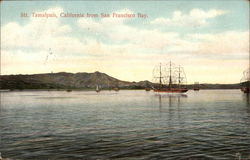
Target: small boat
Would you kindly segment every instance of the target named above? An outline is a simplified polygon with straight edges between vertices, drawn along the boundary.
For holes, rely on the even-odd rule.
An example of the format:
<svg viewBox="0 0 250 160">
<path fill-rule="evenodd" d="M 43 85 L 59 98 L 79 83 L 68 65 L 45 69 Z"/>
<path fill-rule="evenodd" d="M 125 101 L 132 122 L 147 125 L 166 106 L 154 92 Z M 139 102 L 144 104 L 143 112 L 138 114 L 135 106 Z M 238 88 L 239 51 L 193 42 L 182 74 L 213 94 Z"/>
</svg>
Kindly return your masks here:
<svg viewBox="0 0 250 160">
<path fill-rule="evenodd" d="M 72 90 L 70 89 L 65 90 L 68 92 L 72 92 Z"/>
<path fill-rule="evenodd" d="M 241 87 L 242 85 L 241 90 L 243 93 L 250 93 L 250 68 L 249 68 L 243 72 L 243 76 L 241 80 Z"/>
<path fill-rule="evenodd" d="M 119 85 L 119 84 L 118 80 L 117 80 L 113 89 L 113 90 L 118 92 L 120 90 Z"/>
<path fill-rule="evenodd" d="M 248 87 L 243 87 L 242 86 L 241 91 L 245 93 L 250 93 L 250 88 Z"/>
<path fill-rule="evenodd" d="M 152 87 L 152 83 L 151 85 L 149 81 L 146 81 L 145 87 L 145 91 L 150 91 Z"/>
<path fill-rule="evenodd" d="M 199 91 L 200 90 L 199 83 L 200 82 L 195 82 L 194 87 L 193 91 L 194 90 L 195 91 Z"/>
<path fill-rule="evenodd" d="M 99 87 L 99 85 L 96 85 L 96 92 L 100 92 L 101 90 Z"/>
<path fill-rule="evenodd" d="M 189 90 L 185 87 L 184 86 L 185 80 L 186 82 L 186 77 L 184 71 L 184 69 L 179 66 L 180 67 L 176 67 L 171 61 L 166 65 L 163 65 L 161 64 L 155 67 L 153 73 L 154 75 L 154 79 L 156 79 L 156 83 L 159 84 L 155 87 L 154 88 L 154 92 L 165 93 L 184 93 L 188 91 Z"/>
</svg>

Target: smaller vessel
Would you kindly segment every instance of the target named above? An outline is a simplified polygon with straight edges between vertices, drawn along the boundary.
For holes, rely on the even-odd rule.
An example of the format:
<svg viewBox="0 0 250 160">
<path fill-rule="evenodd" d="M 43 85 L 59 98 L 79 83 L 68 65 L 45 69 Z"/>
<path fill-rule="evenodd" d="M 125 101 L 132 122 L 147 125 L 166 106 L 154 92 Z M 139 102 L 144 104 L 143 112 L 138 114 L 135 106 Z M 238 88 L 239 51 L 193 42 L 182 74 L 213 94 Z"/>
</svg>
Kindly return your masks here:
<svg viewBox="0 0 250 160">
<path fill-rule="evenodd" d="M 145 87 L 145 91 L 150 91 L 152 87 L 152 86 L 149 81 L 146 81 Z"/>
<path fill-rule="evenodd" d="M 194 90 L 195 91 L 199 91 L 200 89 L 200 87 L 199 82 L 195 82 L 194 87 L 193 91 Z"/>
<path fill-rule="evenodd" d="M 120 89 L 119 86 L 119 83 L 117 79 L 114 89 L 113 87 L 114 92 L 115 90 L 117 93 Z"/>
<path fill-rule="evenodd" d="M 250 88 L 248 87 L 243 87 L 242 86 L 241 91 L 245 93 L 250 93 Z"/>
<path fill-rule="evenodd" d="M 96 92 L 100 92 L 101 90 L 99 86 L 100 85 L 96 85 Z"/>
<path fill-rule="evenodd" d="M 241 80 L 241 91 L 245 93 L 250 93 L 250 68 L 249 68 L 243 72 L 243 76 Z"/>
<path fill-rule="evenodd" d="M 65 90 L 68 92 L 72 92 L 72 90 L 70 89 Z"/>
</svg>

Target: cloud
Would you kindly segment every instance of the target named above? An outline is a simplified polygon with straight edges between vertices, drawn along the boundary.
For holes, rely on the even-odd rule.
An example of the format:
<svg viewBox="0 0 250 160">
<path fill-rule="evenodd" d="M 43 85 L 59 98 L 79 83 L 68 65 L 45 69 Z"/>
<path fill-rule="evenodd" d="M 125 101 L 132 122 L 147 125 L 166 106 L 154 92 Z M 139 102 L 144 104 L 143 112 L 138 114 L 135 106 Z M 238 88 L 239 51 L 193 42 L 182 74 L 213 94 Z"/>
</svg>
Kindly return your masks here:
<svg viewBox="0 0 250 160">
<path fill-rule="evenodd" d="M 167 46 L 168 45 L 172 44 L 173 41 L 175 41 L 179 34 L 175 32 L 170 32 L 164 33 L 156 29 L 145 29 L 137 28 L 133 26 L 127 24 L 128 19 L 120 18 L 109 18 L 98 20 L 94 20 L 92 19 L 80 18 L 77 23 L 80 28 L 84 30 L 83 31 L 92 33 L 95 37 L 97 33 L 99 36 L 103 36 L 106 39 L 110 41 L 114 44 L 127 44 L 130 48 L 130 49 L 134 48 L 147 49 L 149 48 L 154 49 L 161 49 Z M 119 11 L 115 13 L 122 13 L 122 11 Z M 133 13 L 132 11 L 129 12 Z"/>
<path fill-rule="evenodd" d="M 90 31 L 101 31 L 103 26 L 99 23 L 95 21 L 92 19 L 81 18 L 78 22 L 79 27 L 83 28 L 81 29 L 86 29 Z"/>
<path fill-rule="evenodd" d="M 1 28 L 2 34 L 2 47 L 5 49 L 19 50 L 17 49 L 33 49 L 34 53 L 41 50 L 46 51 L 50 48 L 52 48 L 54 52 L 58 53 L 62 56 L 72 55 L 99 56 L 119 56 L 127 54 L 176 54 L 176 56 L 180 55 L 209 54 L 223 54 L 247 53 L 248 49 L 249 49 L 247 32 L 238 32 L 234 31 L 215 34 L 188 34 L 181 37 L 178 32 L 165 32 L 161 31 L 156 28 L 150 29 L 139 28 L 128 24 L 129 19 L 125 18 L 103 18 L 99 19 L 87 18 L 82 18 L 78 19 L 77 24 L 80 29 L 78 34 L 83 34 L 84 36 L 78 37 L 71 35 L 75 32 L 70 25 L 62 23 L 59 18 L 30 18 L 30 20 L 26 25 L 21 25 L 15 22 L 8 23 Z M 206 12 L 198 9 L 192 9 L 189 14 L 197 19 L 204 18 L 211 18 L 225 13 L 224 11 L 218 10 L 210 10 Z M 46 12 L 50 13 L 53 12 L 58 14 L 64 10 L 58 6 L 41 12 L 42 13 Z M 128 9 L 124 9 L 113 12 L 121 14 L 127 13 L 133 14 L 133 11 Z M 174 19 L 185 16 L 180 12 L 175 14 Z"/>
<path fill-rule="evenodd" d="M 225 54 L 229 56 L 232 55 L 236 55 L 238 54 L 239 56 L 243 55 L 247 55 L 249 52 L 249 31 L 239 32 L 241 31 L 228 31 L 224 32 L 215 34 L 188 34 L 187 36 L 191 38 L 195 42 L 197 47 L 194 51 L 195 53 L 204 54 L 216 54 L 218 55 Z"/>
<path fill-rule="evenodd" d="M 72 27 L 70 25 L 62 23 L 59 18 L 36 18 L 31 16 L 27 24 L 22 25 L 16 22 L 11 22 L 1 27 L 1 43 L 3 49 L 20 50 L 28 50 L 33 49 L 33 54 L 38 53 L 42 50 L 47 52 L 49 48 L 52 48 L 54 52 L 67 54 L 72 53 L 78 53 L 83 51 L 84 40 L 80 40 L 71 36 L 72 31 Z M 54 13 L 58 14 L 64 10 L 59 7 L 54 7 L 56 8 L 51 8 L 47 10 L 41 11 L 35 13 Z"/>
<path fill-rule="evenodd" d="M 188 76 L 188 82 L 193 83 L 194 81 L 207 82 L 222 82 L 227 83 L 238 82 L 238 79 L 241 75 L 241 70 L 243 70 L 247 63 L 245 59 L 249 51 L 249 31 L 242 32 L 238 31 L 227 31 L 219 33 L 201 34 L 187 34 L 180 36 L 180 34 L 176 32 L 165 32 L 155 29 L 146 29 L 138 28 L 126 24 L 126 21 L 121 23 L 113 23 L 110 25 L 101 20 L 99 21 L 94 21 L 100 26 L 106 26 L 97 31 L 100 35 L 105 37 L 105 39 L 110 40 L 113 45 L 116 44 L 117 50 L 119 46 L 124 53 L 119 55 L 118 56 L 115 50 L 111 51 L 112 57 L 111 62 L 108 56 L 101 58 L 102 65 L 105 69 L 110 71 L 113 75 L 122 79 L 128 79 L 135 80 L 135 77 L 142 77 L 137 79 L 140 80 L 144 78 L 151 80 L 151 71 L 154 65 L 160 62 L 165 62 L 171 60 L 186 67 L 186 72 Z M 199 15 L 202 17 L 214 17 L 222 13 L 212 11 L 207 15 Z M 105 68 L 106 65 L 113 69 Z M 115 42 L 122 42 L 123 45 L 120 44 Z M 124 74 L 119 74 L 122 70 Z M 212 75 L 217 75 L 217 77 L 211 76 Z M 118 67 L 110 67 L 113 65 Z M 231 66 L 231 70 L 227 69 Z M 193 17 L 196 14 L 192 13 Z M 84 29 L 84 26 L 79 26 Z M 110 50 L 110 47 L 105 49 Z M 206 74 L 211 71 L 211 74 Z M 226 67 L 221 68 L 222 65 Z"/>
<path fill-rule="evenodd" d="M 150 22 L 151 24 L 160 25 L 179 26 L 192 26 L 190 27 L 197 26 L 201 26 L 208 25 L 208 20 L 227 13 L 227 12 L 223 10 L 219 10 L 213 9 L 206 11 L 199 9 L 193 9 L 188 13 L 190 14 L 184 14 L 183 12 L 179 11 L 177 11 L 173 12 L 173 16 L 170 18 L 162 18 L 164 17 L 157 18 Z"/>
<path fill-rule="evenodd" d="M 57 72 L 59 71 L 78 72 L 85 71 L 90 72 L 98 70 L 112 75 L 118 78 L 126 80 L 142 80 L 146 79 L 151 80 L 152 70 L 155 64 L 171 60 L 186 67 L 187 74 L 195 77 L 190 81 L 198 79 L 199 75 L 203 76 L 205 80 L 209 78 L 206 74 L 210 71 L 218 75 L 228 71 L 224 70 L 218 71 L 217 69 L 222 64 L 228 66 L 235 64 L 242 65 L 234 70 L 238 72 L 244 69 L 245 63 L 244 57 L 248 55 L 249 49 L 249 31 L 227 31 L 219 33 L 199 34 L 187 34 L 181 35 L 177 32 L 165 32 L 158 29 L 157 26 L 141 27 L 128 23 L 130 18 L 99 18 L 95 19 L 91 18 L 81 18 L 70 24 L 65 24 L 58 18 L 30 18 L 27 24 L 22 24 L 15 22 L 8 23 L 1 27 L 2 61 L 2 74 L 21 73 Z M 188 15 L 202 25 L 206 24 L 208 19 L 224 14 L 224 11 L 214 10 L 206 11 L 199 10 L 193 10 Z M 49 47 L 55 55 L 45 66 L 44 61 L 49 51 Z M 61 7 L 56 7 L 40 12 L 53 12 L 58 13 L 63 11 Z M 181 13 L 175 13 L 175 22 L 180 21 L 183 17 L 188 16 Z M 117 13 L 132 13 L 134 12 L 124 8 L 124 10 L 114 11 Z M 201 22 L 203 18 L 206 22 Z M 212 62 L 214 67 L 211 67 Z"/>
</svg>

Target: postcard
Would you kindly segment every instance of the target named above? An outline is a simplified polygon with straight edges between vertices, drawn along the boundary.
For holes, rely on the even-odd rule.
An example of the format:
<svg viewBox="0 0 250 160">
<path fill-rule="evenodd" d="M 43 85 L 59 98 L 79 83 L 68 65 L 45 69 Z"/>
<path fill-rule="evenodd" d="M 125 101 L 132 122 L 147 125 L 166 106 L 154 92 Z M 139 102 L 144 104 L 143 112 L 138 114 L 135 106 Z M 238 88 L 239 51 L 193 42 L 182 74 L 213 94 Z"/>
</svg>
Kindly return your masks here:
<svg viewBox="0 0 250 160">
<path fill-rule="evenodd" d="M 168 159 L 250 159 L 250 117 L 249 24 L 249 0 L 243 0 L 194 0 L 186 1 L 182 0 L 134 1 L 129 0 L 63 1 L 4 1 L 0 1 L 1 9 L 1 28 L 0 113 L 0 160 L 106 160 L 117 159 L 121 160 Z"/>
</svg>

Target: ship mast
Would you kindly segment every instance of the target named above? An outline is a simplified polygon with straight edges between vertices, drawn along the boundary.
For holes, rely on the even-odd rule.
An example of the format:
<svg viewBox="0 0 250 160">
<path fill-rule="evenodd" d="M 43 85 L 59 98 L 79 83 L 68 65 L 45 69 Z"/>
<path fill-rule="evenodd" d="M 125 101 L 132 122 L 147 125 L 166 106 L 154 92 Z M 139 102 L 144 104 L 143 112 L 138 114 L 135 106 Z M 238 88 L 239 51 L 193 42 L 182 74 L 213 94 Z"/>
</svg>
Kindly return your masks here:
<svg viewBox="0 0 250 160">
<path fill-rule="evenodd" d="M 171 60 L 170 63 L 170 69 L 169 82 L 169 88 L 173 87 L 172 86 L 172 82 L 171 71 Z"/>
<path fill-rule="evenodd" d="M 248 89 L 250 89 L 250 51 L 249 53 L 249 64 L 248 68 L 249 66 L 248 71 Z"/>
<path fill-rule="evenodd" d="M 160 83 L 160 87 L 162 87 L 162 83 L 161 76 L 162 72 L 161 74 L 161 62 L 160 65 L 160 80 L 159 78 Z"/>
<path fill-rule="evenodd" d="M 181 84 L 180 75 L 180 65 L 179 67 L 178 80 L 178 86 L 180 89 L 180 82 Z"/>
</svg>

